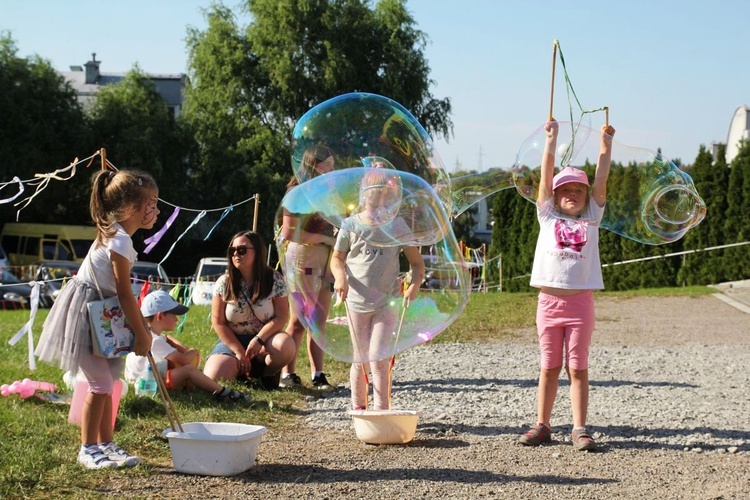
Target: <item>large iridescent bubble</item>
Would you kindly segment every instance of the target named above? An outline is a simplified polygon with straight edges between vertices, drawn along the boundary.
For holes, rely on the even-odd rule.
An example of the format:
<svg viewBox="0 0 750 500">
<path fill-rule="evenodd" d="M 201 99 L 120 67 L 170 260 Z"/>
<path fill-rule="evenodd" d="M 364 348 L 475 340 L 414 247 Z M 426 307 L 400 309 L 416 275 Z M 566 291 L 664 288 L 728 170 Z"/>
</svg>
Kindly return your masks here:
<svg viewBox="0 0 750 500">
<path fill-rule="evenodd" d="M 607 185 L 608 189 L 607 203 L 601 227 L 638 242 L 656 245 L 668 243 L 678 240 L 692 227 L 701 222 L 706 212 L 706 206 L 696 189 L 690 176 L 661 154 L 647 149 L 627 146 L 612 140 L 611 169 Z M 560 122 L 555 163 L 556 167 L 570 166 L 584 169 L 592 181 L 599 153 L 601 133 L 581 123 L 574 126 L 568 122 Z M 519 193 L 530 201 L 536 202 L 539 186 L 541 163 L 546 134 L 543 125 L 521 145 L 513 170 L 514 182 Z"/>
<path fill-rule="evenodd" d="M 315 148 L 327 148 L 334 158 L 336 170 L 369 166 L 362 160 L 369 158 L 379 158 L 388 162 L 394 169 L 419 176 L 434 188 L 449 213 L 452 205 L 450 185 L 450 179 L 430 137 L 414 116 L 398 102 L 380 95 L 365 93 L 348 93 L 328 100 L 314 107 L 300 118 L 293 131 L 291 163 L 294 174 L 301 184 L 309 178 L 303 167 L 303 160 L 306 153 Z"/>
<path fill-rule="evenodd" d="M 368 362 L 389 357 L 407 348 L 426 342 L 449 326 L 464 309 L 470 294 L 470 276 L 444 207 L 432 187 L 423 179 L 412 174 L 388 168 L 367 168 L 361 167 L 334 171 L 316 177 L 290 190 L 283 199 L 277 214 L 280 256 L 290 293 L 291 307 L 321 348 L 336 359 L 349 362 Z M 424 256 L 428 270 L 434 278 L 431 289 L 422 290 L 416 299 L 407 303 L 403 300 L 404 282 L 410 282 L 410 276 L 403 271 L 393 285 L 393 289 L 386 306 L 397 320 L 386 337 L 365 346 L 358 344 L 350 334 L 346 306 L 334 297 L 328 316 L 325 312 L 331 302 L 330 245 L 339 227 L 358 234 L 376 247 L 422 246 L 428 254 Z M 374 217 L 360 217 L 372 195 L 382 203 L 370 212 Z M 380 159 L 365 159 L 367 165 L 383 164 Z M 408 269 L 406 262 L 402 262 L 401 271 Z"/>
</svg>

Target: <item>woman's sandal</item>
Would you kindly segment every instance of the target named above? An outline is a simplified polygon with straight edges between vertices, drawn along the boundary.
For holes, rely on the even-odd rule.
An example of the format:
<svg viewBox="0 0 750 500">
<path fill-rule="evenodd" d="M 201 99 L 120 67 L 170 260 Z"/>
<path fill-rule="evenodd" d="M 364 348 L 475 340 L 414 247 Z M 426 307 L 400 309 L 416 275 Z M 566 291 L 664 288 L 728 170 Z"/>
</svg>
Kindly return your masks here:
<svg viewBox="0 0 750 500">
<path fill-rule="evenodd" d="M 597 448 L 596 442 L 594 440 L 588 432 L 587 428 L 583 428 L 579 429 L 573 429 L 571 434 L 574 448 L 580 451 L 587 451 L 596 450 Z"/>
</svg>

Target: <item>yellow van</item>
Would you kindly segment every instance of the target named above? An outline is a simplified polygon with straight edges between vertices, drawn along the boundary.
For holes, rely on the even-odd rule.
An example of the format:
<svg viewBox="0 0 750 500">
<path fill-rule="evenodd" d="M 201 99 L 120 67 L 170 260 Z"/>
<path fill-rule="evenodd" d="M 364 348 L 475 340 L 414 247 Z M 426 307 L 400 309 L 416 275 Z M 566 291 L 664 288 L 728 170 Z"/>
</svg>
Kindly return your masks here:
<svg viewBox="0 0 750 500">
<path fill-rule="evenodd" d="M 82 262 L 96 237 L 97 231 L 94 226 L 82 226 L 7 222 L 3 226 L 0 236 L 0 244 L 8 255 L 9 265 L 14 266 L 24 266 L 40 260 L 65 260 Z"/>
</svg>

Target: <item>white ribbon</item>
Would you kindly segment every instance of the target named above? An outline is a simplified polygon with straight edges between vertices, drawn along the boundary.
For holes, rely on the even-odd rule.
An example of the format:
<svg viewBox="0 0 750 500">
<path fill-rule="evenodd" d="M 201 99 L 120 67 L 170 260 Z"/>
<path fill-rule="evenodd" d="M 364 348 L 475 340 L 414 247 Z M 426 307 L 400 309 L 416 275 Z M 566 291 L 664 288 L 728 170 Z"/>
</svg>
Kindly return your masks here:
<svg viewBox="0 0 750 500">
<path fill-rule="evenodd" d="M 13 201 L 24 192 L 24 186 L 22 181 L 15 175 L 12 180 L 8 183 L 4 183 L 0 186 L 0 190 L 6 186 L 12 183 L 18 183 L 19 187 L 19 191 L 12 197 L 0 200 L 0 204 L 8 203 Z"/>
<path fill-rule="evenodd" d="M 32 328 L 38 309 L 40 292 L 40 287 L 44 282 L 38 281 L 34 281 L 29 283 L 32 288 L 30 299 L 30 317 L 28 322 L 9 340 L 9 344 L 13 346 L 28 332 L 29 366 L 32 371 L 36 369 L 36 365 L 34 351 L 34 342 Z"/>
</svg>

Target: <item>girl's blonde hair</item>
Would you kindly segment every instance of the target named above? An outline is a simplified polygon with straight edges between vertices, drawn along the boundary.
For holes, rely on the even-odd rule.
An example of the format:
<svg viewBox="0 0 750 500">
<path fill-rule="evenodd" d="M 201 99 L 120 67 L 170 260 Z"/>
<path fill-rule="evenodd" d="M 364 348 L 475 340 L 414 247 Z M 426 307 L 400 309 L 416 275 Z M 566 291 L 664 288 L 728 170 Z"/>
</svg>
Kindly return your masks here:
<svg viewBox="0 0 750 500">
<path fill-rule="evenodd" d="M 147 201 L 152 192 L 158 189 L 154 178 L 148 173 L 136 170 L 100 170 L 92 175 L 91 182 L 90 215 L 98 229 L 97 243 L 102 243 L 104 239 L 111 238 L 116 232 L 113 224 L 124 220 Z"/>
</svg>

